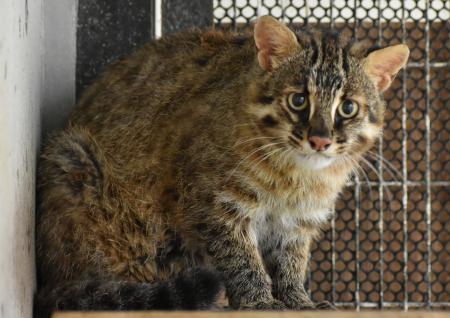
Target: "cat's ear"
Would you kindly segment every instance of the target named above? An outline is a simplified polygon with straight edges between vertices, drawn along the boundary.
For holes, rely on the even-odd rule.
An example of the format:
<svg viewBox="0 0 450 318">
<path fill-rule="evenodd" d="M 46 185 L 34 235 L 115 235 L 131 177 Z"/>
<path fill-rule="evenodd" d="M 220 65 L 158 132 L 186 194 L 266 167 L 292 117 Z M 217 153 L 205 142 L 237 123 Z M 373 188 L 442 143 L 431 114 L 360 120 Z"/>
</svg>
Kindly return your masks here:
<svg viewBox="0 0 450 318">
<path fill-rule="evenodd" d="M 277 67 L 298 49 L 299 45 L 295 34 L 285 25 L 274 18 L 269 16 L 263 16 L 258 19 L 254 27 L 254 36 L 255 42 L 258 52 L 258 61 L 262 69 L 269 71 Z"/>
<path fill-rule="evenodd" d="M 380 93 L 381 92 L 385 91 L 391 84 L 399 70 L 404 67 L 407 62 L 409 55 L 409 48 L 404 44 L 399 44 L 376 50 L 370 53 L 365 59 L 364 67 L 366 72 Z"/>
</svg>

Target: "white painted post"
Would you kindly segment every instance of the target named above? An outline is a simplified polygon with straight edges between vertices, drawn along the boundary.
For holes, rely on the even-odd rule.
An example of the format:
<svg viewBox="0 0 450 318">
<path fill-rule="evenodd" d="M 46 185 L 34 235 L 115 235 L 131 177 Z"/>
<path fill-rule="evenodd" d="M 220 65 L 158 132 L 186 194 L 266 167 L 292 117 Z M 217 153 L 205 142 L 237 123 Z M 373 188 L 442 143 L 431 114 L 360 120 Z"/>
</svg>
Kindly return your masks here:
<svg viewBox="0 0 450 318">
<path fill-rule="evenodd" d="M 2 24 L 0 31 L 0 224 L 0 318 L 32 318 L 32 302 L 35 286 L 34 241 L 35 185 L 35 165 L 40 136 L 40 109 L 43 98 L 43 19 L 42 0 L 27 1 L 7 0 L 0 0 L 0 20 Z"/>
<path fill-rule="evenodd" d="M 35 185 L 36 163 L 41 133 L 41 119 L 45 127 L 45 132 L 61 126 L 75 101 L 75 64 L 76 0 L 0 0 L 0 203 L 0 318 L 32 318 L 33 296 L 36 287 L 34 251 L 35 203 Z"/>
</svg>

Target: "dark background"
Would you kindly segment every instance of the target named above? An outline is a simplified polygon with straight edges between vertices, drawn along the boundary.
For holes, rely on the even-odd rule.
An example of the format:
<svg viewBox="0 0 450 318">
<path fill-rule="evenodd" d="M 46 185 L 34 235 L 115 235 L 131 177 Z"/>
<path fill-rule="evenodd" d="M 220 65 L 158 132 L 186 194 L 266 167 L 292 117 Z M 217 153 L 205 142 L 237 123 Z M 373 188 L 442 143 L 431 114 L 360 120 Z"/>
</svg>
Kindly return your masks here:
<svg viewBox="0 0 450 318">
<path fill-rule="evenodd" d="M 129 54 L 154 37 L 155 2 L 147 0 L 79 0 L 77 35 L 77 51 L 76 82 L 77 98 L 81 93 L 94 80 L 105 66 L 118 59 Z M 180 0 L 164 0 L 161 14 L 162 22 L 162 34 L 169 34 L 179 30 L 192 27 L 204 28 L 213 26 L 213 3 L 209 0 L 196 0 L 192 1 Z"/>
</svg>

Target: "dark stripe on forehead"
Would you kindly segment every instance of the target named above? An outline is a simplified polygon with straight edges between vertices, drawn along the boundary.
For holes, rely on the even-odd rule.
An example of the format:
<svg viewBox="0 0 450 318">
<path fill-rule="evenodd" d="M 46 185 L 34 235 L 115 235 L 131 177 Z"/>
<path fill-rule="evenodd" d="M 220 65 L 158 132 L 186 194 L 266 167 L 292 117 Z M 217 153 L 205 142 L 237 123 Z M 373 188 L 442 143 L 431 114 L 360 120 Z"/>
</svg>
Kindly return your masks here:
<svg viewBox="0 0 450 318">
<path fill-rule="evenodd" d="M 327 59 L 331 59 L 328 61 L 336 62 L 335 58 L 340 55 L 340 51 L 339 36 L 337 32 L 329 31 L 325 31 L 323 34 L 322 39 L 322 43 L 324 55 L 324 62 L 326 58 Z"/>
<path fill-rule="evenodd" d="M 311 59 L 311 65 L 316 65 L 318 58 L 319 53 L 318 50 L 318 46 L 316 41 L 313 36 L 312 38 L 311 36 L 311 48 L 313 52 Z"/>
<path fill-rule="evenodd" d="M 331 96 L 335 94 L 337 90 L 341 89 L 343 86 L 343 82 L 344 80 L 340 73 L 339 73 L 334 69 L 330 67 L 322 68 L 316 72 L 315 84 L 318 88 L 326 91 L 331 93 Z"/>
<path fill-rule="evenodd" d="M 311 83 L 315 86 L 314 90 L 321 108 L 327 109 L 331 107 L 333 102 L 339 91 L 343 88 L 349 67 L 348 54 L 348 50 L 343 48 L 339 33 L 325 30 L 320 33 L 314 33 L 316 42 L 319 46 L 318 51 L 319 53 L 318 60 L 311 69 L 310 76 Z M 312 45 L 312 38 L 311 40 L 311 47 Z"/>
<path fill-rule="evenodd" d="M 343 62 L 342 67 L 345 75 L 346 77 L 349 71 L 348 50 L 347 48 L 343 48 L 342 51 L 342 60 Z"/>
<path fill-rule="evenodd" d="M 310 66 L 313 67 L 317 65 L 319 54 L 319 47 L 315 37 L 316 37 L 317 34 L 312 32 L 308 29 L 305 29 L 302 33 L 302 34 L 301 38 L 298 34 L 296 34 L 297 38 L 297 40 L 303 47 L 308 48 L 309 46 L 311 54 L 309 61 Z"/>
<path fill-rule="evenodd" d="M 321 46 L 321 58 L 322 60 L 320 64 L 324 65 L 323 64 L 325 63 L 326 55 L 326 47 L 327 45 L 326 40 L 327 42 L 326 36 L 322 35 Z"/>
</svg>

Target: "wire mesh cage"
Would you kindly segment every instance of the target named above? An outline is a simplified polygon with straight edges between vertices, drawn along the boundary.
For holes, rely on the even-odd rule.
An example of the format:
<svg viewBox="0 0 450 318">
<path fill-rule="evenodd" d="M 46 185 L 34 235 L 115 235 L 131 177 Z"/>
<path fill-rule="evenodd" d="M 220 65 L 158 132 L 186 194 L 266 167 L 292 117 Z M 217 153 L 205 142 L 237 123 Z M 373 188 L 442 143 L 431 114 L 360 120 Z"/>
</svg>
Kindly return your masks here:
<svg viewBox="0 0 450 318">
<path fill-rule="evenodd" d="M 388 104 L 384 134 L 376 147 L 366 158 L 367 176 L 355 176 L 353 181 L 344 191 L 336 207 L 336 215 L 330 228 L 316 245 L 311 255 L 308 289 L 314 301 L 328 300 L 343 308 L 402 308 L 406 310 L 414 308 L 450 309 L 450 239 L 450 156 L 449 61 L 450 41 L 449 37 L 450 1 L 440 0 L 399 1 L 375 0 L 292 0 L 288 1 L 264 0 L 214 0 L 214 27 L 239 31 L 249 27 L 252 20 L 261 15 L 271 15 L 287 23 L 296 25 L 321 24 L 338 30 L 358 40 L 368 39 L 381 46 L 406 43 L 412 51 L 408 65 L 398 76 L 385 97 Z"/>
</svg>

